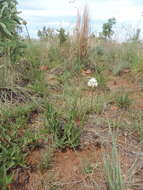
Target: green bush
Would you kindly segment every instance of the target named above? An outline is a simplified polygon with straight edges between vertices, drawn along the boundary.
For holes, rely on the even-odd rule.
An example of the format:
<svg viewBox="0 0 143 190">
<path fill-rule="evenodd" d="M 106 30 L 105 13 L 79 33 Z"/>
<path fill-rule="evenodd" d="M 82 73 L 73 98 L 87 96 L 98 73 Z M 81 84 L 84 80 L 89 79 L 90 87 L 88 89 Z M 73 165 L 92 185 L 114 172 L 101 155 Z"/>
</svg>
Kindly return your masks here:
<svg viewBox="0 0 143 190">
<path fill-rule="evenodd" d="M 0 45 L 1 51 L 3 51 L 5 55 L 9 57 L 9 58 L 10 63 L 15 63 L 19 57 L 19 56 L 21 53 L 21 49 L 25 47 L 25 46 L 22 42 L 18 34 L 18 28 L 20 28 L 22 19 L 18 16 L 17 7 L 16 9 L 17 3 L 17 1 L 15 0 L 10 0 L 12 1 L 6 0 L 2 0 L 0 4 L 0 38 L 1 40 Z"/>
</svg>

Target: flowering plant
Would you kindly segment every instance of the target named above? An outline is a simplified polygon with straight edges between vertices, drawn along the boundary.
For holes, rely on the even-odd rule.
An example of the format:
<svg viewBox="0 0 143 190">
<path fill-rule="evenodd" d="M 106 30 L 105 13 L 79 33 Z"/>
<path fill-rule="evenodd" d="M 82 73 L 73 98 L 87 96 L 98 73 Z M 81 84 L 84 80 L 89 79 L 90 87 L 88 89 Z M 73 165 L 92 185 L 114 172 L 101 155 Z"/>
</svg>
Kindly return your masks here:
<svg viewBox="0 0 143 190">
<path fill-rule="evenodd" d="M 98 83 L 96 78 L 92 78 L 88 81 L 88 85 L 87 83 L 88 87 L 92 87 L 93 88 L 98 86 Z"/>
</svg>

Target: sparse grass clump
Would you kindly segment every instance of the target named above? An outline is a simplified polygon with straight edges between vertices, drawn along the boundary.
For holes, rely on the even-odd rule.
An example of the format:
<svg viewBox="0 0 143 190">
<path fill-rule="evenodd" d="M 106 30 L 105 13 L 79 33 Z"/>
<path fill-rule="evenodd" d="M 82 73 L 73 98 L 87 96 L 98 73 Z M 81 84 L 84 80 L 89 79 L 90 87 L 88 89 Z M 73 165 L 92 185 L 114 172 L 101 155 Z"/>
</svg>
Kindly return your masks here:
<svg viewBox="0 0 143 190">
<path fill-rule="evenodd" d="M 69 118 L 69 120 L 63 119 L 59 116 L 57 112 L 56 112 L 51 104 L 48 104 L 46 108 L 47 108 L 45 114 L 46 119 L 45 124 L 50 134 L 51 133 L 53 136 L 53 141 L 56 147 L 63 149 L 65 149 L 69 147 L 71 148 L 75 148 L 79 146 L 80 140 L 79 142 L 80 132 L 80 128 L 76 126 L 76 124 L 74 120 L 73 119 L 73 113 Z"/>
<path fill-rule="evenodd" d="M 46 150 L 42 157 L 42 161 L 41 159 L 39 166 L 41 170 L 49 169 L 51 166 L 53 157 L 54 151 L 52 147 L 49 147 L 48 150 Z"/>
<path fill-rule="evenodd" d="M 142 141 L 143 139 L 143 129 L 142 125 L 143 121 L 143 116 L 142 111 L 138 111 L 137 113 L 137 111 L 133 111 L 130 116 L 131 118 L 130 117 L 131 121 L 131 124 L 129 126 L 131 129 L 138 133 L 139 137 L 139 140 Z"/>
<path fill-rule="evenodd" d="M 120 107 L 118 108 L 124 109 L 128 109 L 132 102 L 132 101 L 129 96 L 129 95 L 125 93 L 125 94 L 117 96 L 116 99 L 117 105 Z"/>
<path fill-rule="evenodd" d="M 119 155 L 117 150 L 117 146 L 114 134 L 112 134 L 112 140 L 113 146 L 111 151 L 111 155 L 107 154 L 108 155 L 104 155 L 104 167 L 106 179 L 107 187 L 107 189 L 112 190 L 121 190 L 126 189 L 125 186 L 121 171 L 121 167 L 119 159 Z"/>
<path fill-rule="evenodd" d="M 95 104 L 94 102 L 95 106 L 95 113 L 97 114 L 101 114 L 104 110 L 106 107 L 106 100 L 104 96 L 97 96 L 95 100 Z"/>
</svg>

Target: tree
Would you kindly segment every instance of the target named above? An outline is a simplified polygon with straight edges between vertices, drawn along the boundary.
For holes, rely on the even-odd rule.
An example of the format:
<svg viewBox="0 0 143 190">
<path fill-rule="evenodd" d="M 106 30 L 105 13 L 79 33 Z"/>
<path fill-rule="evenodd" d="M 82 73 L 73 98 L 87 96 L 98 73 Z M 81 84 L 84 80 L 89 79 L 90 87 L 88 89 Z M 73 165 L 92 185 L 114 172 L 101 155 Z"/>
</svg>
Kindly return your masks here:
<svg viewBox="0 0 143 190">
<path fill-rule="evenodd" d="M 60 45 L 62 45 L 67 39 L 68 35 L 66 33 L 65 35 L 65 31 L 64 28 L 59 28 L 61 29 L 57 30 L 58 34 L 59 32 L 58 37 L 60 41 Z"/>
<path fill-rule="evenodd" d="M 131 41 L 137 41 L 135 42 L 139 41 L 141 31 L 142 30 L 138 28 L 133 36 L 130 40 Z"/>
<path fill-rule="evenodd" d="M 54 30 L 51 28 L 46 28 L 46 26 L 44 26 L 41 31 L 40 29 L 37 34 L 41 41 L 42 40 L 48 40 L 53 39 L 54 35 Z"/>
<path fill-rule="evenodd" d="M 113 27 L 116 23 L 116 19 L 115 18 L 112 18 L 108 19 L 108 22 L 103 24 L 102 30 L 103 29 L 102 33 L 100 33 L 100 36 L 106 39 L 111 39 L 112 35 L 114 34 Z"/>
</svg>

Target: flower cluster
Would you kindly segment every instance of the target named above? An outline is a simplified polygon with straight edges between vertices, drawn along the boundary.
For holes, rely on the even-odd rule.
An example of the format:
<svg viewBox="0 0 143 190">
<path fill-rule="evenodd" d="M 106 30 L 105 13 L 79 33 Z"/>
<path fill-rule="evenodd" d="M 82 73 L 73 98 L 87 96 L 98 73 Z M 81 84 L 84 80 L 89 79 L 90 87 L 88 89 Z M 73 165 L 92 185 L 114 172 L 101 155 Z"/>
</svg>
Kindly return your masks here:
<svg viewBox="0 0 143 190">
<path fill-rule="evenodd" d="M 88 86 L 93 88 L 98 86 L 98 82 L 97 82 L 96 78 L 91 78 L 88 82 Z"/>
</svg>

